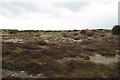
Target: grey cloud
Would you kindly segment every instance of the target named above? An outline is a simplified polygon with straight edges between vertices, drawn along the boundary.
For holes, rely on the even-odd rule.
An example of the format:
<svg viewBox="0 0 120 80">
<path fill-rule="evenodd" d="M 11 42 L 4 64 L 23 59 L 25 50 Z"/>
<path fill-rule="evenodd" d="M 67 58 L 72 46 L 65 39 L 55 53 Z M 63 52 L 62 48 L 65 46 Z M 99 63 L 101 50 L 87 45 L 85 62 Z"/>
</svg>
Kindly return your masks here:
<svg viewBox="0 0 120 80">
<path fill-rule="evenodd" d="M 77 12 L 82 8 L 88 4 L 88 2 L 63 2 L 59 3 L 56 3 L 55 6 L 58 7 L 66 8 L 72 11 Z"/>
<path fill-rule="evenodd" d="M 0 14 L 4 15 L 5 16 L 13 15 L 11 16 L 15 15 L 18 16 L 22 14 L 27 11 L 36 12 L 34 11 L 38 11 L 40 10 L 36 7 L 38 6 L 34 6 L 36 5 L 31 2 L 0 2 Z"/>
</svg>

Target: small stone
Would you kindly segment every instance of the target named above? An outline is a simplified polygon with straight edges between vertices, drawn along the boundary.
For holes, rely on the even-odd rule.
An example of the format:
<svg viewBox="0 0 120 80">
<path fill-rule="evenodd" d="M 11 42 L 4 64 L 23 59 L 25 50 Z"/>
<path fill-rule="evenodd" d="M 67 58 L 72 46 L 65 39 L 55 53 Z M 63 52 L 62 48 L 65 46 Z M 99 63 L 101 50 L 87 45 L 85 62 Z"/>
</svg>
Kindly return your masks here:
<svg viewBox="0 0 120 80">
<path fill-rule="evenodd" d="M 114 50 L 118 53 L 120 51 L 118 50 Z"/>
<path fill-rule="evenodd" d="M 32 75 L 29 76 L 32 77 Z"/>
<path fill-rule="evenodd" d="M 14 76 L 14 74 L 11 75 Z"/>
<path fill-rule="evenodd" d="M 24 73 L 24 71 L 21 71 L 21 73 Z"/>
</svg>

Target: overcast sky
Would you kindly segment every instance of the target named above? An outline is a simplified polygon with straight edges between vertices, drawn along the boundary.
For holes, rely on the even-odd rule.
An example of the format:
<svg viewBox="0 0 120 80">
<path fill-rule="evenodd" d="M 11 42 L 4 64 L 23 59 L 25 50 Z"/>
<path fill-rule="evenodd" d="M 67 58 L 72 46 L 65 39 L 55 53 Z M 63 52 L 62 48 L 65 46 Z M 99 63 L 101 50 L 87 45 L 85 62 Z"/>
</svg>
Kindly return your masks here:
<svg viewBox="0 0 120 80">
<path fill-rule="evenodd" d="M 38 30 L 63 30 L 82 29 L 90 29 L 94 28 L 95 29 L 99 28 L 110 29 L 115 25 L 118 24 L 118 1 L 120 0 L 0 0 L 0 29 L 13 29 L 26 30 L 31 29 Z"/>
</svg>

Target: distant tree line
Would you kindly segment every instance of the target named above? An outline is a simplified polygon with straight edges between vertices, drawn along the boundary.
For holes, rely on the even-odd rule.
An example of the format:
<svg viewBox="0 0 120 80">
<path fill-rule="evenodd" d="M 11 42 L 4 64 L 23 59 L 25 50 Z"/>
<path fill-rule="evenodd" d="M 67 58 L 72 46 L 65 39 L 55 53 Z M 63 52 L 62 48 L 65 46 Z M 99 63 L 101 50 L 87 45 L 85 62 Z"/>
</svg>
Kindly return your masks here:
<svg viewBox="0 0 120 80">
<path fill-rule="evenodd" d="M 10 29 L 2 29 L 3 32 L 8 32 L 9 34 L 13 34 L 19 32 L 69 32 L 82 31 L 80 30 L 75 30 L 77 29 L 71 30 L 24 30 Z M 120 25 L 116 25 L 112 27 L 114 28 L 111 30 L 113 35 L 120 35 Z M 104 30 L 102 29 L 97 29 L 100 30 Z M 108 29 L 108 31 L 109 31 L 109 30 Z"/>
<path fill-rule="evenodd" d="M 19 31 L 16 29 L 2 29 L 3 32 L 8 32 L 9 34 L 13 34 Z"/>
<path fill-rule="evenodd" d="M 63 31 L 67 32 L 80 31 L 75 29 L 73 30 L 23 30 L 11 29 L 2 29 L 3 32 L 7 32 L 11 34 L 18 32 L 63 32 Z"/>
</svg>

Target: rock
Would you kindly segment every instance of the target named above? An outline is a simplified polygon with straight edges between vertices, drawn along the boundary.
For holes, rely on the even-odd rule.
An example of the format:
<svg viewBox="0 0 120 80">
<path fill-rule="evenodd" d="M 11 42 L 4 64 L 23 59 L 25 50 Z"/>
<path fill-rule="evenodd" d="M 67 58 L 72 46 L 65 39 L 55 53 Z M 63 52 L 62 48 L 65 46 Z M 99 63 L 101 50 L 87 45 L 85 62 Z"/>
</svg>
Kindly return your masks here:
<svg viewBox="0 0 120 80">
<path fill-rule="evenodd" d="M 21 71 L 21 73 L 24 73 L 24 71 Z"/>
<path fill-rule="evenodd" d="M 93 37 L 89 37 L 86 39 L 90 40 L 94 40 L 94 38 Z"/>
</svg>

